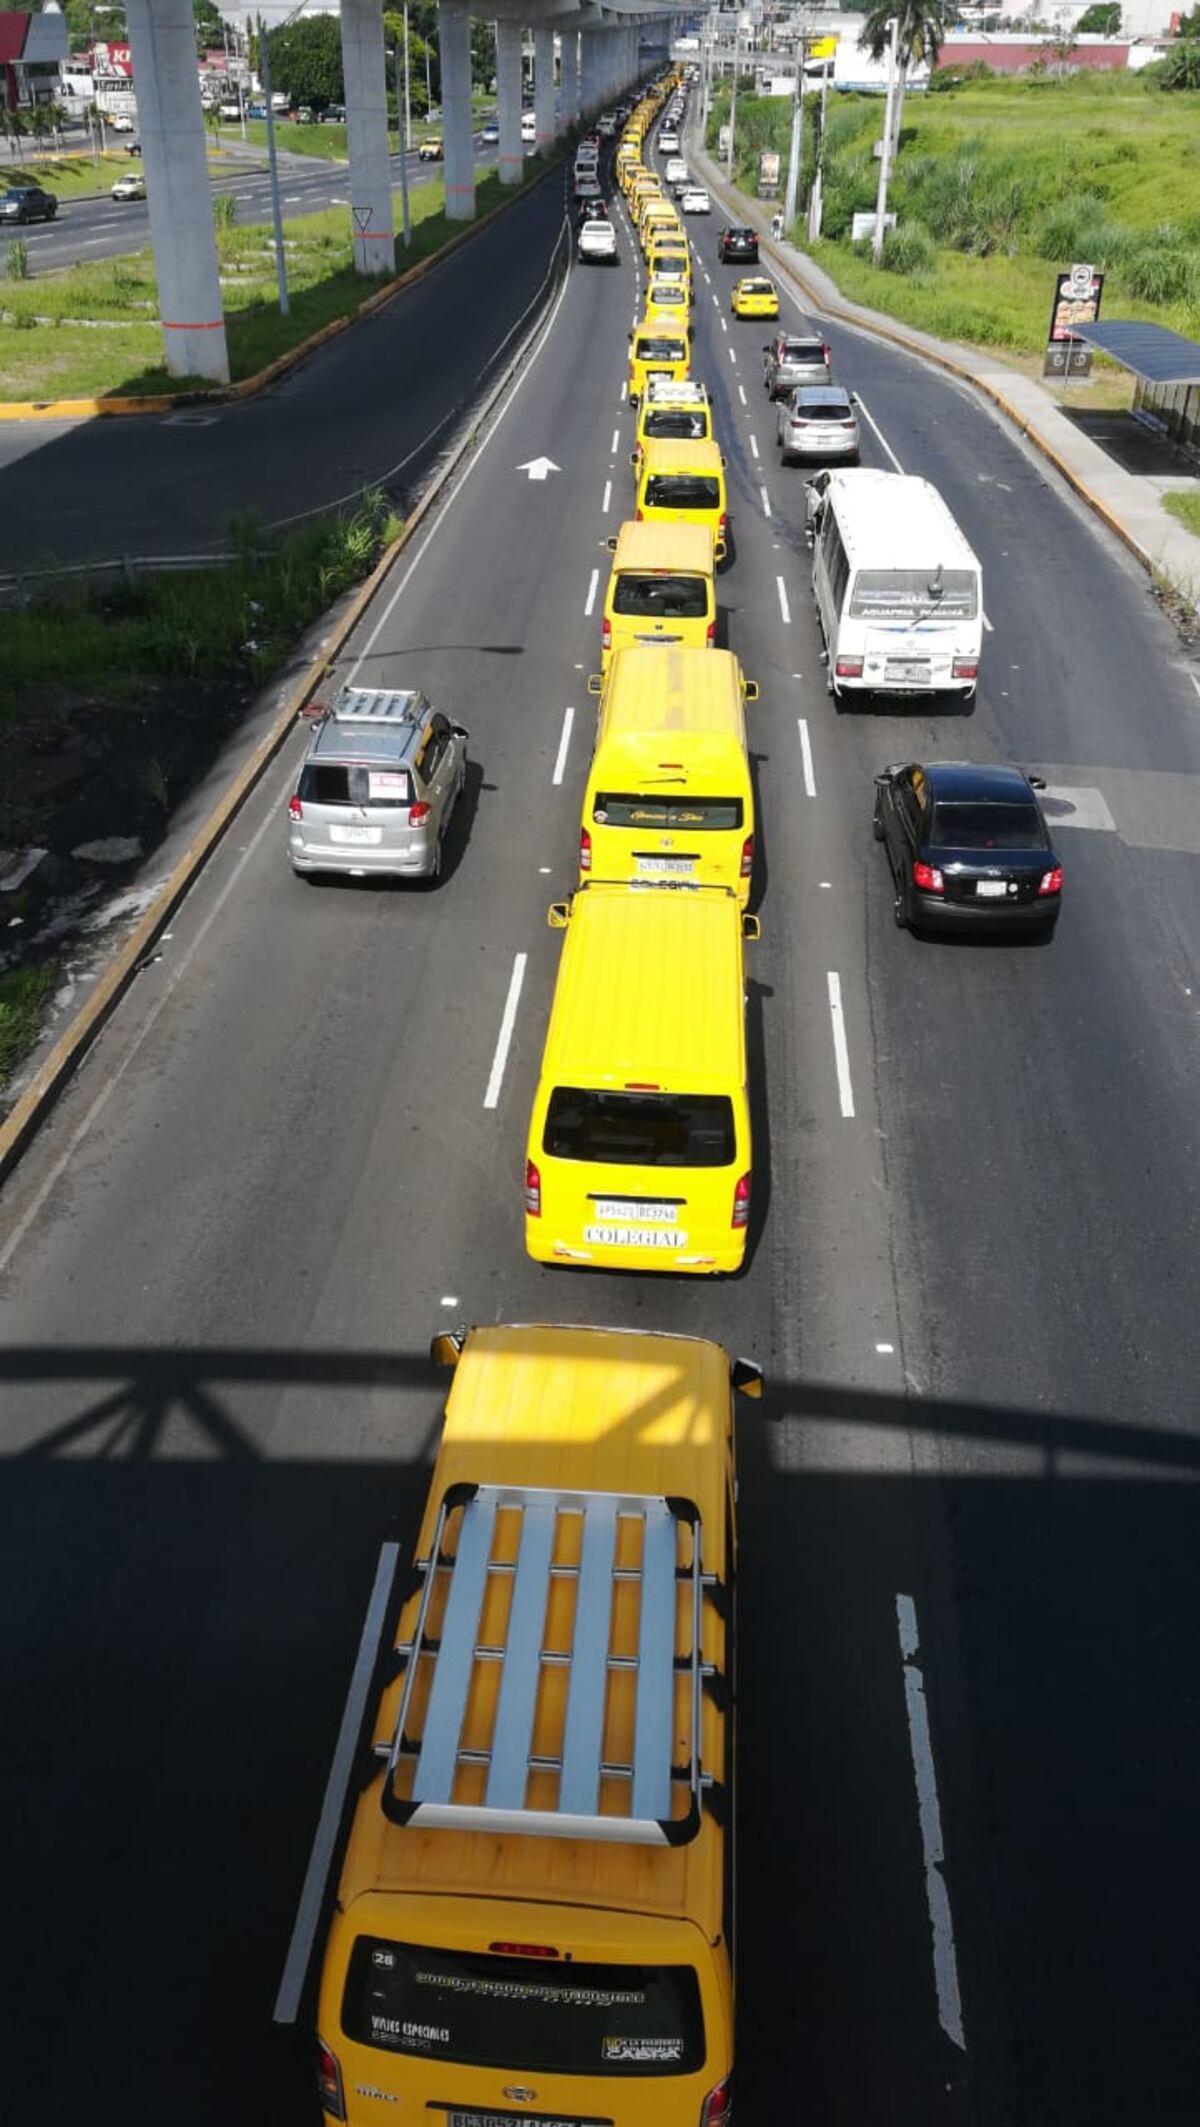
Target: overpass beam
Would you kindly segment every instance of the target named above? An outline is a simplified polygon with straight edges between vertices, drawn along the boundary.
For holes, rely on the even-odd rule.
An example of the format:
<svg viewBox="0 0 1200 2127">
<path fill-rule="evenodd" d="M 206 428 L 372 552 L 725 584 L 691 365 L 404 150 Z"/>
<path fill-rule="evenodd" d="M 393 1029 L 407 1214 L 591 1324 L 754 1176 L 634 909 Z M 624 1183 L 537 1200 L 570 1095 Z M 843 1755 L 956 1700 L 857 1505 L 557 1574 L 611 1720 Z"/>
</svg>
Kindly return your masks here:
<svg viewBox="0 0 1200 2127">
<path fill-rule="evenodd" d="M 230 372 L 207 159 L 203 110 L 200 100 L 192 0 L 128 0 L 127 20 L 138 94 L 138 108 L 167 372 L 172 376 L 200 376 L 219 383 L 229 382 Z"/>
<path fill-rule="evenodd" d="M 471 59 L 469 11 L 465 0 L 440 0 L 439 23 L 445 182 L 445 212 L 450 221 L 471 221 L 475 215 L 474 146 L 471 101 Z"/>
<path fill-rule="evenodd" d="M 534 81 L 536 149 L 539 154 L 544 154 L 552 148 L 556 136 L 555 99 L 555 34 L 552 20 L 534 24 L 534 46 L 535 50 Z"/>
<path fill-rule="evenodd" d="M 502 184 L 511 185 L 520 183 L 523 173 L 523 145 L 521 135 L 522 98 L 522 26 L 513 20 L 498 17 L 495 24 L 499 146 L 499 176 Z"/>
<path fill-rule="evenodd" d="M 356 272 L 368 278 L 390 277 L 396 271 L 382 13 L 376 0 L 341 0 L 341 36 L 346 105 L 353 253 Z"/>
</svg>

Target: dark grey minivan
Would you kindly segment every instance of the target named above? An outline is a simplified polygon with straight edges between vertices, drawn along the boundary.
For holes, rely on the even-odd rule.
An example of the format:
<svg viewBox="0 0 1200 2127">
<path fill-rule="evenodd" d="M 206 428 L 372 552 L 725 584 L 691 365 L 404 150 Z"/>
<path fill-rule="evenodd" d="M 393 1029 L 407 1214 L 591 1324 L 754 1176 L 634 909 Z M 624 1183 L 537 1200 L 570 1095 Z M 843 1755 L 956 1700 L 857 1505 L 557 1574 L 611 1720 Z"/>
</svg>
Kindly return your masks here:
<svg viewBox="0 0 1200 2127">
<path fill-rule="evenodd" d="M 344 688 L 315 726 L 288 809 L 288 855 L 294 872 L 305 877 L 334 871 L 356 877 L 391 875 L 437 879 L 441 873 L 445 832 L 467 777 L 467 732 L 436 710 L 420 690 Z"/>
</svg>

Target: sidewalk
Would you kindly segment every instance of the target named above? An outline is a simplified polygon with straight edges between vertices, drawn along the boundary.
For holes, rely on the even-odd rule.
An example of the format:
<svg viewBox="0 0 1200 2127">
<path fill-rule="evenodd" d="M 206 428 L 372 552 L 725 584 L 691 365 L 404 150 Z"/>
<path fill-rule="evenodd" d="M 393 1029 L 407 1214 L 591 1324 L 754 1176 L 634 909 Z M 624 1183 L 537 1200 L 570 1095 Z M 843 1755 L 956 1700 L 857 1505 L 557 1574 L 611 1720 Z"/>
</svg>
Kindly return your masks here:
<svg viewBox="0 0 1200 2127">
<path fill-rule="evenodd" d="M 771 236 L 768 210 L 731 187 L 706 151 L 693 141 L 688 159 L 729 216 L 758 229 L 761 253 L 816 312 L 867 331 L 927 360 L 974 385 L 1024 434 L 1150 573 L 1161 573 L 1191 604 L 1200 604 L 1200 539 L 1162 509 L 1156 488 L 1119 466 L 1109 454 L 1079 430 L 1040 383 L 998 362 L 992 351 L 946 342 L 845 297 L 829 274 L 797 246 Z"/>
</svg>

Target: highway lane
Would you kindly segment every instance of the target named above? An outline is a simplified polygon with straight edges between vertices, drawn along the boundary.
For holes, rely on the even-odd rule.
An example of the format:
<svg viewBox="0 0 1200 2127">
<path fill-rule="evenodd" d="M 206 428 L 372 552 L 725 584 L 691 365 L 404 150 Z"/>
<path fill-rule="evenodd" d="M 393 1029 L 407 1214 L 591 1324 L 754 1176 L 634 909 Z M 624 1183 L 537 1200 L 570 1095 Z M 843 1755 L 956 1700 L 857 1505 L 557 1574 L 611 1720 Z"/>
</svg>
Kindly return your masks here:
<svg viewBox="0 0 1200 2127">
<path fill-rule="evenodd" d="M 1194 865 L 1183 852 L 1140 852 L 1128 930 L 1112 916 L 1129 849 L 1115 834 L 1077 832 L 1091 897 L 1047 952 L 926 948 L 895 934 L 869 822 L 871 769 L 944 733 L 944 718 L 834 716 L 823 696 L 800 537 L 800 478 L 770 464 L 753 326 L 721 328 L 707 231 L 696 366 L 712 378 L 731 467 L 737 559 L 720 584 L 731 639 L 764 687 L 753 725 L 762 809 L 764 938 L 750 956 L 758 1189 L 752 1266 L 728 1285 L 582 1277 L 535 1268 L 519 1252 L 523 1135 L 557 952 L 543 906 L 570 881 L 584 771 L 600 538 L 619 520 L 633 423 L 619 396 L 632 273 L 575 272 L 539 361 L 455 501 L 353 646 L 372 678 L 419 674 L 471 729 L 479 771 L 452 874 L 436 895 L 299 887 L 280 864 L 285 762 L 254 800 L 3 1201 L 6 1223 L 32 1215 L 5 1272 L 5 1452 L 26 1451 L 8 1491 L 24 1746 L 2 1777 L 40 1795 L 14 1885 L 38 1949 L 18 1978 L 14 2100 L 30 2119 L 63 2117 L 84 2057 L 106 2046 L 97 2116 L 280 2118 L 306 2103 L 306 2054 L 266 2021 L 379 1540 L 409 1531 L 439 1396 L 417 1356 L 438 1321 L 544 1313 L 706 1330 L 765 1360 L 775 1393 L 743 1426 L 741 2099 L 749 2111 L 865 2122 L 1115 2120 L 1143 2090 L 1142 2117 L 1177 2119 L 1193 2042 L 1171 1990 L 1187 1980 L 1190 1915 L 1162 1903 L 1149 1973 L 1137 1968 L 1147 1884 L 1186 1880 L 1193 1762 L 1178 1714 L 1195 1620 L 1193 1552 L 1168 1474 L 1190 1467 L 1178 1393 L 1188 1336 L 1184 1214 L 1158 1146 L 1188 1145 L 1192 1114 L 1161 978 L 1194 938 Z M 1103 682 L 1104 632 L 1136 630 L 1180 774 L 1190 772 L 1166 637 L 1120 561 L 1037 480 L 1024 505 L 1076 561 L 1034 598 L 1070 647 L 1084 584 Z M 967 2049 L 940 2026 L 905 1687 L 920 1668 L 930 1710 Z M 950 425 L 947 387 L 895 365 L 892 405 L 856 344 L 844 364 L 902 456 L 930 398 Z M 954 745 L 1004 750 L 995 635 L 975 718 L 953 722 Z M 1016 735 L 1075 773 L 1071 726 L 1034 691 Z M 1112 1228 L 1132 1217 L 1131 1258 L 1150 1220 L 1131 1179 L 1150 1155 L 1159 1245 L 1150 1263 L 1108 1264 Z M 516 953 L 529 956 L 498 1107 L 482 1108 Z M 840 1101 L 826 984 L 840 975 L 854 1113 Z M 977 414 L 969 429 L 978 462 L 1007 481 L 1007 443 Z M 64 1341 L 117 1347 L 109 1363 L 30 1358 Z M 1027 1254 L 1030 1179 L 1056 1258 Z M 913 1598 L 921 1644 L 903 1665 L 896 1602 Z M 65 1947 L 47 1917 L 68 1901 L 90 1921 Z M 113 1089 L 58 1181 L 52 1171 L 103 1088 Z M 89 1760 L 57 1749 L 65 1693 Z M 1158 1378 L 1125 1345 L 1139 1307 Z M 516 469 L 545 450 L 563 470 L 537 486 Z M 1160 1744 L 1136 1758 L 1119 1740 L 1127 1718 Z M 568 705 L 577 712 L 559 786 L 553 780 Z M 1005 573 L 966 512 L 991 585 Z"/>
</svg>

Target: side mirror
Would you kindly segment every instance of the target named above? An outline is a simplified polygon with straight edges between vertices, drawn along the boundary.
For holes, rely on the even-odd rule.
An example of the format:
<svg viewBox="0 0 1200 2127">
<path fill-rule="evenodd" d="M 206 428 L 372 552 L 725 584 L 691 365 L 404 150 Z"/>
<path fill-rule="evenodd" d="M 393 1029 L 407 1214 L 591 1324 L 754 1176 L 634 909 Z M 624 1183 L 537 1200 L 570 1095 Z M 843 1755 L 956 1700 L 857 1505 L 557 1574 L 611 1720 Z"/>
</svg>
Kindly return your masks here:
<svg viewBox="0 0 1200 2127">
<path fill-rule="evenodd" d="M 745 681 L 743 687 L 743 698 L 746 703 L 754 703 L 758 701 L 760 694 L 759 683 L 752 681 Z"/>
<path fill-rule="evenodd" d="M 1048 787 L 1045 779 L 1039 776 L 1031 774 L 1027 779 L 1032 789 L 1036 791 L 1043 791 Z"/>
<path fill-rule="evenodd" d="M 629 454 L 629 461 L 632 467 L 636 469 L 639 463 L 640 453 L 635 450 Z M 615 540 L 613 544 L 615 548 Z"/>
<path fill-rule="evenodd" d="M 328 714 L 329 706 L 327 701 L 320 699 L 314 699 L 306 703 L 297 714 L 300 721 L 316 721 Z"/>
<path fill-rule="evenodd" d="M 874 779 L 875 788 L 886 789 L 893 786 L 895 771 L 890 768 L 877 773 Z"/>
<path fill-rule="evenodd" d="M 547 919 L 549 927 L 555 929 L 566 929 L 570 919 L 570 902 L 563 901 L 551 904 L 548 910 Z"/>
<path fill-rule="evenodd" d="M 617 547 L 618 541 L 617 535 L 610 535 L 601 543 L 608 551 L 615 552 Z"/>
<path fill-rule="evenodd" d="M 470 734 L 467 729 L 459 724 L 453 724 L 451 727 L 452 734 L 456 737 L 464 740 L 468 739 Z"/>
<path fill-rule="evenodd" d="M 857 392 L 852 390 L 848 392 L 849 401 L 853 405 L 859 405 L 859 398 Z"/>
<path fill-rule="evenodd" d="M 598 696 L 602 693 L 603 683 L 602 676 L 598 674 L 589 675 L 587 682 L 587 690 L 590 695 Z"/>
<path fill-rule="evenodd" d="M 748 942 L 757 942 L 761 937 L 761 925 L 760 920 L 756 915 L 744 912 L 742 916 L 742 937 Z"/>
<path fill-rule="evenodd" d="M 730 1386 L 735 1392 L 756 1400 L 761 1399 L 764 1391 L 764 1377 L 762 1369 L 753 1361 L 740 1357 L 732 1360 L 730 1367 Z"/>
<path fill-rule="evenodd" d="M 722 469 L 725 469 L 727 465 L 727 461 L 724 455 L 720 454 L 720 462 Z"/>
<path fill-rule="evenodd" d="M 430 1344 L 430 1358 L 434 1364 L 453 1368 L 457 1363 L 463 1349 L 466 1331 L 436 1333 Z"/>
<path fill-rule="evenodd" d="M 633 337 L 633 333 L 631 330 L 627 335 L 627 341 L 632 345 Z"/>
</svg>

